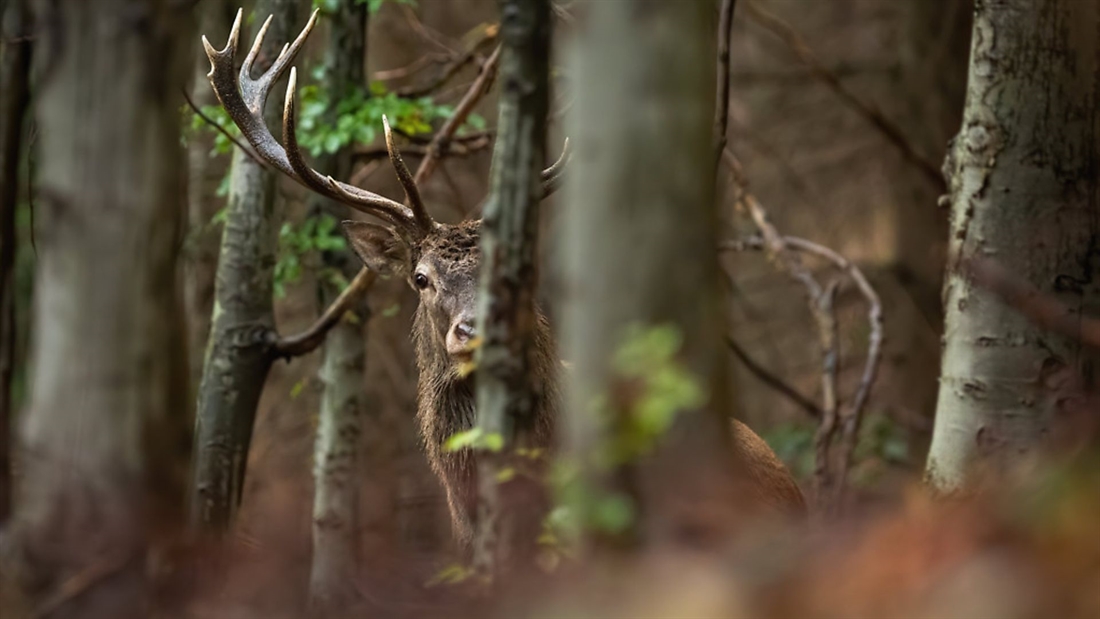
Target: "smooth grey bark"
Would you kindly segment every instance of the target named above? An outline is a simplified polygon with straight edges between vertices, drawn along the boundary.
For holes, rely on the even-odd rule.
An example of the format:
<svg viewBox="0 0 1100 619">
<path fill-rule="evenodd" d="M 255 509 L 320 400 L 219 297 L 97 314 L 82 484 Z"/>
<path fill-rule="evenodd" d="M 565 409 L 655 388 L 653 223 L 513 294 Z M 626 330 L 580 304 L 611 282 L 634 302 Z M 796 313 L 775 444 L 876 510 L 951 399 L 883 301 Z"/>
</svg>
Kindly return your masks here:
<svg viewBox="0 0 1100 619">
<path fill-rule="evenodd" d="M 519 474 L 503 485 L 498 476 L 509 463 L 516 448 L 535 448 L 536 405 L 539 391 L 548 388 L 540 382 L 533 358 L 536 341 L 537 238 L 541 187 L 540 173 L 544 165 L 549 91 L 551 13 L 549 0 L 501 0 L 502 53 L 500 70 L 501 88 L 498 133 L 493 160 L 490 198 L 485 207 L 481 232 L 481 270 L 478 297 L 477 333 L 483 338 L 477 353 L 476 399 L 478 427 L 505 440 L 501 453 L 483 453 L 478 460 L 479 500 L 474 555 L 475 570 L 490 575 L 502 575 L 505 566 L 520 566 L 533 556 L 539 526 L 531 524 L 531 508 L 540 502 L 540 482 Z"/>
<path fill-rule="evenodd" d="M 1062 406 L 1072 405 L 1074 392 L 1096 383 L 1100 359 L 1075 340 L 1042 330 L 972 280 L 966 270 L 967 259 L 991 260 L 1077 313 L 1095 314 L 1100 301 L 1095 280 L 1100 264 L 1100 184 L 1097 176 L 1100 145 L 1098 87 L 1100 4 L 1075 0 L 1006 0 L 976 3 L 968 88 L 963 124 L 944 167 L 950 181 L 952 218 L 948 269 L 945 284 L 945 336 L 936 421 L 926 471 L 928 481 L 940 491 L 965 490 L 980 474 L 1001 473 L 1039 447 L 1043 438 L 1055 430 Z"/>
<path fill-rule="evenodd" d="M 188 16 L 173 3 L 150 0 L 44 0 L 36 4 L 37 17 L 50 26 L 38 32 L 41 54 L 37 55 L 36 107 L 38 121 L 36 323 L 30 404 L 21 427 L 22 476 L 13 532 L 25 587 L 40 616 L 91 617 L 137 617 L 150 615 L 147 553 L 159 532 L 175 530 L 181 510 L 183 473 L 186 468 L 186 364 L 176 260 L 180 237 L 178 210 L 183 165 L 179 143 L 179 86 L 184 80 L 183 43 L 190 35 Z M 71 583 L 98 571 L 105 573 L 74 596 Z"/>
<path fill-rule="evenodd" d="M 233 154 L 229 196 L 215 283 L 215 298 L 198 399 L 195 432 L 195 450 L 191 497 L 191 524 L 198 529 L 221 532 L 232 522 L 241 498 L 256 409 L 270 367 L 276 356 L 274 344 L 277 340 L 273 312 L 273 271 L 276 261 L 279 220 L 277 216 L 276 175 L 236 148 Z M 267 69 L 285 42 L 293 38 L 300 0 L 258 0 L 254 9 L 256 29 L 269 14 L 274 16 L 254 71 L 259 72 Z M 281 127 L 281 107 L 272 103 L 264 113 L 268 127 Z M 277 88 L 269 99 L 283 101 Z"/>
<path fill-rule="evenodd" d="M 707 393 L 708 403 L 698 410 L 682 411 L 658 451 L 633 471 L 628 465 L 609 472 L 587 465 L 584 474 L 590 487 L 625 495 L 635 502 L 635 534 L 652 541 L 674 534 L 677 518 L 667 510 L 683 504 L 702 506 L 709 496 L 719 501 L 731 466 L 726 466 L 728 401 L 724 386 L 723 327 L 716 256 L 718 222 L 713 204 L 712 124 L 715 81 L 714 10 L 712 3 L 638 0 L 592 2 L 576 56 L 578 95 L 568 134 L 577 142 L 565 207 L 561 254 L 565 262 L 563 329 L 564 357 L 574 363 L 565 415 L 567 454 L 582 464 L 610 440 L 591 405 L 596 398 L 606 397 L 619 416 L 617 400 L 632 393 L 631 378 L 617 375 L 612 361 L 631 328 L 673 327 L 683 337 L 678 359 Z"/>
<path fill-rule="evenodd" d="M 16 313 L 14 270 L 16 240 L 15 217 L 19 194 L 19 172 L 24 122 L 29 102 L 29 79 L 31 55 L 30 16 L 26 0 L 9 0 L 0 11 L 2 49 L 0 53 L 0 524 L 8 519 L 11 508 L 12 481 L 11 470 L 12 382 L 16 353 Z"/>
<path fill-rule="evenodd" d="M 366 347 L 365 326 L 369 318 L 366 303 L 362 298 L 352 310 L 352 319 L 344 318 L 330 330 L 325 339 L 320 377 L 324 386 L 314 449 L 313 547 L 310 580 L 310 608 L 321 614 L 337 613 L 358 599 L 355 584 L 358 568 L 358 503 L 361 465 L 359 452 L 362 440 L 362 422 L 367 411 L 365 376 Z M 334 103 L 357 89 L 364 89 L 367 22 L 367 6 L 352 0 L 342 0 L 332 13 L 324 13 L 330 27 L 325 52 L 325 77 L 320 85 Z M 336 153 L 315 158 L 314 165 L 316 169 L 335 178 L 349 178 L 352 166 L 351 148 L 345 148 Z M 358 272 L 358 262 L 348 251 L 322 253 L 322 268 L 340 273 L 349 280 Z M 348 215 L 346 208 L 314 195 L 310 210 L 314 216 L 324 213 L 343 219 Z M 319 295 L 323 308 L 331 305 L 342 291 L 323 274 L 319 279 Z M 334 126 L 339 119 L 335 103 L 322 118 L 322 123 Z M 383 437 L 373 436 L 368 440 L 377 441 Z"/>
<path fill-rule="evenodd" d="M 212 157 L 213 132 L 206 128 L 189 133 L 187 159 L 188 171 L 186 252 L 184 277 L 185 283 L 184 290 L 189 342 L 191 384 L 196 391 L 202 376 L 205 347 L 208 340 L 213 302 L 220 236 L 212 220 L 224 201 L 216 196 L 216 189 L 225 173 L 227 162 L 223 156 Z M 204 0 L 197 5 L 199 33 L 212 41 L 224 41 L 233 17 L 227 0 Z M 191 77 L 190 99 L 200 108 L 219 103 L 206 76 L 211 66 L 204 53 L 194 53 L 194 65 Z"/>
</svg>

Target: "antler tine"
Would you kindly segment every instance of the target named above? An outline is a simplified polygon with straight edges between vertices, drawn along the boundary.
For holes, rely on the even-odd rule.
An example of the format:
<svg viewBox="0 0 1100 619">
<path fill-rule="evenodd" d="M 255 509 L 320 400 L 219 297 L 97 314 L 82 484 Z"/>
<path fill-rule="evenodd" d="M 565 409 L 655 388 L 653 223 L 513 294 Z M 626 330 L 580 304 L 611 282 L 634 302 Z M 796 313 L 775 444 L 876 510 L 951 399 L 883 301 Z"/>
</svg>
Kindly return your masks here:
<svg viewBox="0 0 1100 619">
<path fill-rule="evenodd" d="M 571 155 L 570 140 L 566 137 L 563 144 L 563 149 L 558 159 L 552 165 L 541 172 L 541 180 L 546 181 L 553 177 L 558 175 L 563 171 L 566 164 Z"/>
<path fill-rule="evenodd" d="M 274 15 L 269 15 L 259 30 L 256 36 L 253 44 L 240 69 L 239 76 L 239 81 L 243 82 L 251 79 L 251 73 L 254 63 L 257 58 L 262 47 L 263 42 L 269 28 L 273 20 Z"/>
<path fill-rule="evenodd" d="M 320 8 L 313 11 L 306 25 L 293 42 L 284 46 L 270 68 L 259 80 L 265 90 L 265 98 L 272 85 L 280 78 L 296 57 L 315 25 L 319 16 Z"/>
<path fill-rule="evenodd" d="M 417 220 L 413 211 L 398 202 L 320 174 L 306 164 L 300 150 L 296 137 L 296 107 L 295 98 L 297 73 L 295 68 L 291 68 L 284 105 L 283 124 L 283 135 L 287 160 L 294 173 L 293 177 L 309 188 L 322 195 L 360 211 L 383 219 L 418 237 L 431 228 L 422 228 Z"/>
<path fill-rule="evenodd" d="M 571 159 L 572 155 L 570 145 L 570 141 L 567 137 L 564 141 L 562 152 L 558 159 L 549 167 L 542 171 L 540 175 L 541 185 L 541 199 L 547 198 L 560 188 L 564 177 L 565 169 Z"/>
<path fill-rule="evenodd" d="M 406 165 L 394 140 L 388 118 L 384 114 L 382 118 L 387 149 L 392 164 L 403 187 L 413 214 L 416 224 L 425 231 L 431 231 L 436 225 L 427 210 L 413 176 Z"/>
<path fill-rule="evenodd" d="M 212 67 L 208 76 L 215 93 L 223 107 L 261 158 L 283 173 L 297 179 L 283 149 L 274 138 L 264 123 L 262 117 L 262 102 L 254 113 L 245 99 L 262 101 L 263 98 L 256 99 L 255 83 L 246 74 L 244 84 L 240 82 L 241 75 L 235 69 L 235 56 L 238 45 L 243 10 L 238 10 L 226 46 L 221 50 L 215 50 L 204 35 L 203 40 L 204 46 Z M 246 92 L 242 95 L 242 86 Z"/>
<path fill-rule="evenodd" d="M 243 135 L 262 159 L 281 172 L 320 194 L 387 221 L 402 229 L 417 233 L 419 229 L 411 210 L 400 203 L 367 191 L 329 179 L 309 167 L 302 158 L 294 133 L 294 94 L 296 87 L 296 71 L 291 71 L 284 114 L 284 135 L 288 145 L 285 149 L 273 136 L 263 119 L 264 104 L 273 84 L 287 68 L 304 43 L 316 20 L 316 11 L 294 42 L 284 48 L 269 69 L 259 78 L 253 81 L 248 72 L 258 55 L 269 21 L 262 26 L 240 72 L 236 71 L 234 65 L 243 12 L 238 10 L 226 47 L 217 51 L 204 36 L 203 43 L 212 66 L 208 77 L 221 104 Z"/>
</svg>

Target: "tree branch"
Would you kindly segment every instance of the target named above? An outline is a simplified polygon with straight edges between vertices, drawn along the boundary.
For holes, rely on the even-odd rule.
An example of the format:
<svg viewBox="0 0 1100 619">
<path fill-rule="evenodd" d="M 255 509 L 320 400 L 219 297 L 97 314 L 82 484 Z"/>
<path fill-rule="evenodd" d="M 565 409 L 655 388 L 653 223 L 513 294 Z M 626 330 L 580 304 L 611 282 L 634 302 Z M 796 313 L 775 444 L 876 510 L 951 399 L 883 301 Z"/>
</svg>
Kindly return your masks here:
<svg viewBox="0 0 1100 619">
<path fill-rule="evenodd" d="M 720 244 L 720 250 L 766 250 L 780 268 L 805 286 L 809 296 L 810 308 L 817 324 L 825 357 L 823 364 L 824 406 L 819 431 L 815 441 L 819 465 L 815 471 L 819 505 L 833 514 L 842 501 L 847 475 L 862 419 L 862 414 L 877 374 L 883 338 L 883 317 L 880 299 L 860 269 L 831 249 L 796 237 L 782 236 L 770 222 L 763 207 L 748 190 L 740 164 L 730 150 L 725 148 L 724 158 L 740 191 L 738 202 L 748 210 L 761 235 L 744 241 L 728 241 Z M 869 305 L 868 316 L 871 332 L 868 344 L 868 353 L 860 383 L 849 407 L 843 408 L 835 391 L 835 373 L 838 362 L 835 333 L 836 325 L 831 298 L 836 293 L 832 286 L 823 288 L 792 250 L 814 255 L 829 261 L 854 281 Z M 841 451 L 836 460 L 830 453 L 837 429 L 838 414 L 841 436 Z M 828 466 L 821 468 L 820 462 L 837 464 L 837 474 L 833 475 Z"/>
<path fill-rule="evenodd" d="M 450 141 L 472 111 L 475 105 L 488 90 L 496 74 L 502 47 L 498 46 L 483 66 L 478 76 L 455 108 L 454 112 L 428 145 L 428 153 L 421 162 L 414 177 L 414 181 L 419 185 L 425 181 L 433 172 L 443 151 L 444 145 Z"/>
<path fill-rule="evenodd" d="M 195 104 L 187 90 L 181 88 L 181 92 L 186 102 L 196 115 L 219 132 L 229 140 L 246 155 L 260 166 L 265 169 L 270 171 L 270 167 L 263 161 L 247 146 L 234 137 L 227 129 L 213 119 L 208 116 Z"/>
<path fill-rule="evenodd" d="M 366 268 L 362 268 L 356 276 L 335 300 L 309 328 L 298 334 L 278 339 L 275 345 L 275 349 L 278 355 L 287 358 L 303 355 L 316 349 L 323 341 L 328 331 L 343 318 L 360 296 L 368 290 L 376 279 L 376 273 Z"/>
<path fill-rule="evenodd" d="M 884 115 L 875 105 L 863 101 L 844 85 L 836 75 L 816 58 L 814 54 L 796 30 L 778 17 L 762 8 L 753 0 L 748 0 L 747 7 L 751 18 L 759 25 L 777 37 L 792 50 L 798 59 L 810 70 L 811 74 L 830 89 L 846 104 L 872 125 L 892 144 L 898 149 L 905 160 L 917 168 L 929 182 L 936 186 L 940 191 L 946 190 L 946 185 L 939 167 L 912 146 L 901 129 Z"/>
<path fill-rule="evenodd" d="M 395 92 L 398 96 L 406 98 L 414 98 L 430 94 L 447 82 L 468 64 L 476 58 L 482 47 L 495 41 L 498 37 L 500 28 L 499 24 L 492 24 L 485 28 L 476 41 L 462 54 L 454 58 L 444 66 L 442 72 L 431 81 L 421 86 L 400 88 Z"/>
<path fill-rule="evenodd" d="M 823 415 L 822 409 L 780 378 L 771 373 L 751 357 L 732 337 L 727 335 L 726 342 L 729 349 L 750 372 L 765 384 L 789 399 L 815 419 L 821 419 Z"/>
</svg>

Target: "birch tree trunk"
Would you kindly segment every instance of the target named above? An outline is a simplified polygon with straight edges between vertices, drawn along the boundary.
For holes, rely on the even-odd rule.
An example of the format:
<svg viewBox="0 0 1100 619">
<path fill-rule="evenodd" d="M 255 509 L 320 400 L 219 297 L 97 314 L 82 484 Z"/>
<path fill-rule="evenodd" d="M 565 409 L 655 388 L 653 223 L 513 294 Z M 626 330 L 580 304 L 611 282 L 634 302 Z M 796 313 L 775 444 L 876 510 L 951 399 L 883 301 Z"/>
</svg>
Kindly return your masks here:
<svg viewBox="0 0 1100 619">
<path fill-rule="evenodd" d="M 365 362 L 366 358 L 365 326 L 368 318 L 365 300 L 361 300 L 352 311 L 352 319 L 344 319 L 331 329 L 325 340 L 320 378 L 324 386 L 314 451 L 313 549 L 310 582 L 310 606 L 316 613 L 327 614 L 338 612 L 356 600 L 357 554 L 359 549 L 357 508 L 360 479 L 359 451 L 362 440 L 362 419 L 366 412 Z M 367 21 L 367 6 L 352 0 L 342 0 L 331 13 L 325 13 L 330 25 L 325 55 L 326 75 L 320 86 L 335 103 L 355 90 L 364 88 Z M 315 159 L 315 168 L 336 178 L 349 178 L 352 166 L 349 147 Z M 357 260 L 347 252 L 323 252 L 322 268 L 339 273 L 349 280 L 358 272 Z M 310 211 L 315 216 L 325 213 L 346 219 L 347 209 L 314 195 Z M 323 307 L 330 305 L 342 291 L 323 273 L 319 279 L 319 295 Z M 334 127 L 339 118 L 334 104 L 320 121 Z"/>
<path fill-rule="evenodd" d="M 179 512 L 186 450 L 186 359 L 175 262 L 179 239 L 178 195 L 182 185 L 178 90 L 183 81 L 182 42 L 191 36 L 186 14 L 172 3 L 153 0 L 52 0 L 37 2 L 37 16 L 51 27 L 40 30 L 39 81 L 36 86 L 39 135 L 36 311 L 31 402 L 21 430 L 25 466 L 14 529 L 28 595 L 36 603 L 38 616 L 93 617 L 149 617 L 146 555 L 156 530 L 171 529 Z M 104 574 L 78 593 L 71 593 L 72 583 L 96 573 Z"/>
<path fill-rule="evenodd" d="M 561 253 L 565 262 L 564 357 L 574 363 L 566 411 L 568 455 L 585 467 L 585 483 L 633 517 L 633 531 L 643 542 L 673 535 L 678 525 L 672 510 L 686 504 L 702 507 L 709 496 L 718 499 L 729 471 L 726 423 L 729 402 L 723 384 L 725 354 L 720 348 L 723 330 L 715 252 L 718 224 L 713 203 L 711 123 L 713 116 L 716 27 L 712 2 L 592 1 L 577 52 L 578 95 L 568 134 L 576 141 L 576 154 L 571 164 Z M 621 461 L 611 470 L 592 465 L 593 454 L 607 453 L 612 440 L 630 435 L 640 398 L 639 385 L 650 377 L 626 375 L 615 359 L 617 352 L 658 332 L 672 336 L 675 350 L 671 363 L 683 369 L 692 387 L 706 392 L 706 404 L 686 401 L 675 409 L 676 422 L 660 439 L 660 450 L 640 463 Z M 618 532 L 615 543 L 630 542 L 635 536 Z M 602 399 L 602 410 L 592 403 Z"/>
<path fill-rule="evenodd" d="M 1074 313 L 1096 313 L 1100 299 L 1096 277 L 1100 266 L 1100 203 L 1098 174 L 1098 79 L 1100 4 L 1075 0 L 1006 0 L 976 3 L 968 89 L 963 125 L 944 166 L 950 181 L 952 214 L 949 262 L 945 288 L 945 336 L 936 423 L 926 471 L 929 482 L 940 491 L 963 490 L 979 471 L 996 473 L 1030 453 L 1055 428 L 1067 388 L 1096 384 L 1100 360 L 1076 341 L 1041 330 L 969 278 L 963 271 L 967 258 L 989 259 L 1061 302 Z"/>
<path fill-rule="evenodd" d="M 29 101 L 29 75 L 31 55 L 30 24 L 27 0 L 11 0 L 0 9 L 2 49 L 0 59 L 0 523 L 6 521 L 10 513 L 12 484 L 11 465 L 12 380 L 16 353 L 14 264 L 16 239 L 15 218 L 19 194 L 18 178 L 24 122 Z"/>
<path fill-rule="evenodd" d="M 538 535 L 538 521 L 531 522 L 541 501 L 539 482 L 518 474 L 503 488 L 501 475 L 513 449 L 534 447 L 538 393 L 548 387 L 540 384 L 535 360 L 538 215 L 548 113 L 551 17 L 549 0 L 505 0 L 501 2 L 501 93 L 497 143 L 494 151 L 490 199 L 485 208 L 481 233 L 481 255 L 477 331 L 483 339 L 478 352 L 476 389 L 478 426 L 486 432 L 504 437 L 504 447 L 500 454 L 484 453 L 478 460 L 479 500 L 473 565 L 480 573 L 500 575 L 505 566 L 522 567 L 532 558 Z"/>
<path fill-rule="evenodd" d="M 224 530 L 232 521 L 240 501 L 256 409 L 269 370 L 275 356 L 276 335 L 273 312 L 273 271 L 276 261 L 279 222 L 276 195 L 277 177 L 236 148 L 232 160 L 230 191 L 215 284 L 215 300 L 197 405 L 194 467 L 191 494 L 191 525 L 213 531 Z M 270 13 L 274 17 L 255 68 L 256 75 L 268 68 L 284 43 L 293 39 L 300 0 L 258 0 L 254 9 L 256 29 Z M 272 103 L 264 113 L 268 127 L 281 127 L 281 107 Z M 268 100 L 283 101 L 283 95 L 276 88 Z"/>
</svg>

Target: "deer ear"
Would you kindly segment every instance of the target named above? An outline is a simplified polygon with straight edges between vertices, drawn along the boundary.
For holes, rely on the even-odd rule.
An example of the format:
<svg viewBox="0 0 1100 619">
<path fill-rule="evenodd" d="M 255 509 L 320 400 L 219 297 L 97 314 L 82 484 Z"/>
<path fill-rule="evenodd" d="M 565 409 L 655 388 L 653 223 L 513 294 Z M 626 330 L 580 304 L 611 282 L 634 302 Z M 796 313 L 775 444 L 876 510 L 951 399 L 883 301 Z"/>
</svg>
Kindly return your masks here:
<svg viewBox="0 0 1100 619">
<path fill-rule="evenodd" d="M 384 276 L 407 276 L 411 269 L 409 247 L 405 240 L 393 229 L 382 225 L 356 221 L 343 221 L 342 226 L 354 250 L 368 268 Z"/>
</svg>

